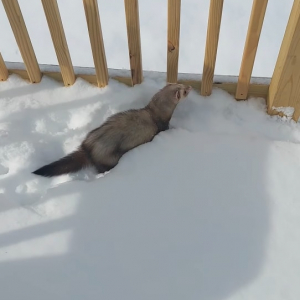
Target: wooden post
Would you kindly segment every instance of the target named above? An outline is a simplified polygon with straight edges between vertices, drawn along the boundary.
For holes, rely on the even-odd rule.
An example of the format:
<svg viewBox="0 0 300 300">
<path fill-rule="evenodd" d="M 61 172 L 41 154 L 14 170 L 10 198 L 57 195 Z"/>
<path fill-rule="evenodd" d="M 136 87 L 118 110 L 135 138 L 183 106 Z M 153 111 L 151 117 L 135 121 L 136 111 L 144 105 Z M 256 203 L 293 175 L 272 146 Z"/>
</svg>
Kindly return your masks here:
<svg viewBox="0 0 300 300">
<path fill-rule="evenodd" d="M 107 63 L 106 59 L 104 46 L 102 33 L 99 13 L 97 0 L 83 0 L 84 7 L 88 29 L 89 35 L 92 51 L 97 80 L 98 87 L 105 87 L 108 83 L 108 76 Z"/>
<path fill-rule="evenodd" d="M 68 47 L 66 40 L 64 31 L 60 15 L 58 5 L 56 0 L 42 0 L 42 3 L 44 10 L 54 46 L 65 86 L 73 85 L 75 81 L 75 77 L 71 59 Z"/>
<path fill-rule="evenodd" d="M 126 21 L 127 26 L 128 46 L 129 50 L 130 64 L 132 80 L 133 84 L 140 84 L 143 79 L 142 66 L 141 43 L 140 38 L 140 34 L 139 13 L 138 0 L 124 0 L 125 7 Z"/>
<path fill-rule="evenodd" d="M 167 83 L 177 83 L 178 69 L 179 50 L 180 28 L 180 18 L 181 0 L 168 0 L 168 32 L 167 55 Z"/>
<path fill-rule="evenodd" d="M 300 114 L 300 0 L 294 0 L 291 12 L 278 57 L 270 85 L 268 99 L 267 103 L 268 107 L 268 112 L 271 114 L 276 113 L 276 107 L 294 107 L 294 111 L 293 120 L 298 121 Z"/>
<path fill-rule="evenodd" d="M 222 15 L 223 5 L 223 0 L 211 0 L 210 5 L 207 31 L 206 42 L 205 57 L 204 62 L 202 79 L 201 86 L 201 95 L 205 96 L 209 96 L 212 92 L 213 80 L 218 44 L 220 28 Z"/>
<path fill-rule="evenodd" d="M 3 81 L 7 80 L 8 76 L 8 71 L 4 61 L 0 52 L 0 80 Z"/>
<path fill-rule="evenodd" d="M 28 74 L 29 79 L 32 83 L 36 83 L 41 81 L 41 73 L 39 67 L 32 45 L 25 23 L 21 12 L 19 4 L 17 0 L 2 0 L 3 5 L 5 10 L 13 32 L 17 43 Z"/>
<path fill-rule="evenodd" d="M 248 95 L 249 86 L 256 54 L 260 36 L 264 18 L 267 6 L 268 0 L 253 0 L 253 4 L 248 29 L 242 60 L 238 81 L 236 94 L 235 96 L 237 100 L 243 100 L 247 99 Z"/>
</svg>

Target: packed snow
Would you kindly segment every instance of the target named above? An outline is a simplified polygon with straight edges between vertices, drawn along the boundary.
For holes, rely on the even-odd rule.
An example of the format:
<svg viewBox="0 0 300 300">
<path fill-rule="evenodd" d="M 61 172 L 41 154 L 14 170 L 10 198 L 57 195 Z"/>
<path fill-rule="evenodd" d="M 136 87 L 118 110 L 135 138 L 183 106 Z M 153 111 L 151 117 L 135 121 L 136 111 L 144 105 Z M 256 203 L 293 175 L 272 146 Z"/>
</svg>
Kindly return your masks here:
<svg viewBox="0 0 300 300">
<path fill-rule="evenodd" d="M 0 85 L 1 124 L 0 131 L 0 211 L 0 290 L 5 300 L 34 299 L 217 299 L 299 299 L 300 251 L 300 184 L 300 125 L 286 118 L 267 116 L 265 101 L 260 99 L 238 102 L 225 92 L 215 88 L 211 97 L 203 98 L 195 90 L 176 108 L 169 131 L 160 133 L 152 142 L 138 147 L 124 155 L 117 166 L 107 174 L 99 176 L 91 169 L 50 179 L 32 175 L 32 171 L 63 156 L 77 147 L 88 131 L 100 125 L 108 116 L 119 111 L 144 106 L 163 85 L 165 80 L 148 78 L 140 85 L 131 88 L 112 80 L 106 88 L 100 89 L 78 79 L 73 87 L 67 87 L 44 76 L 40 84 L 30 84 L 14 75 Z"/>
</svg>

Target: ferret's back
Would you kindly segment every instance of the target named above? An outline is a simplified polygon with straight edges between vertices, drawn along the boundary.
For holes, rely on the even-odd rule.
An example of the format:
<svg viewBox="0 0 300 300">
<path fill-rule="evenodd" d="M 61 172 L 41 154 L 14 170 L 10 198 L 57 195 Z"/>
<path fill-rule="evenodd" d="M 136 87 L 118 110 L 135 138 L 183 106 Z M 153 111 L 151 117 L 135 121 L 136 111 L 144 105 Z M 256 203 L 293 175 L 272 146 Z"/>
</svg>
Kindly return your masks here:
<svg viewBox="0 0 300 300">
<path fill-rule="evenodd" d="M 151 141 L 157 132 L 157 127 L 150 115 L 146 110 L 140 109 L 142 110 L 132 110 L 116 114 L 111 117 L 101 126 L 90 132 L 84 142 L 84 146 L 91 151 L 92 156 L 99 158 L 101 160 L 112 154 L 121 155 L 138 146 L 147 142 Z"/>
</svg>

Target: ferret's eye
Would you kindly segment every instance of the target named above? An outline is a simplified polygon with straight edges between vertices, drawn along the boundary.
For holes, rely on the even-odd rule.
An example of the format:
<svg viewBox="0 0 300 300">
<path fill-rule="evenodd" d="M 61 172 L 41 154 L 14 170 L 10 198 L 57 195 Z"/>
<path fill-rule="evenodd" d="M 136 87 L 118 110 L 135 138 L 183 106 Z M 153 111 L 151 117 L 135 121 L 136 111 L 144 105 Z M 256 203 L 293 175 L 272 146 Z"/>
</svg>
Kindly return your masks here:
<svg viewBox="0 0 300 300">
<path fill-rule="evenodd" d="M 184 96 L 186 96 L 187 92 L 185 90 L 184 92 Z"/>
</svg>

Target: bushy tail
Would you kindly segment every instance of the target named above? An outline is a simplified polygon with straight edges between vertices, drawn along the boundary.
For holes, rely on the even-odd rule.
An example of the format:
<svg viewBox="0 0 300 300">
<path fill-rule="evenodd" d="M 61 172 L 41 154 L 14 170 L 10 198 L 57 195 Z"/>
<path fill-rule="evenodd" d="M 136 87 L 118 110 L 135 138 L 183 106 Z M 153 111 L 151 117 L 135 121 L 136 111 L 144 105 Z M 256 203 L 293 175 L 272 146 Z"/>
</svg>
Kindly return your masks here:
<svg viewBox="0 0 300 300">
<path fill-rule="evenodd" d="M 90 162 L 85 152 L 81 149 L 78 150 L 64 157 L 59 160 L 44 166 L 40 168 L 33 172 L 32 173 L 34 174 L 43 176 L 48 177 L 56 176 L 64 174 L 73 173 L 78 171 L 90 165 Z"/>
</svg>

